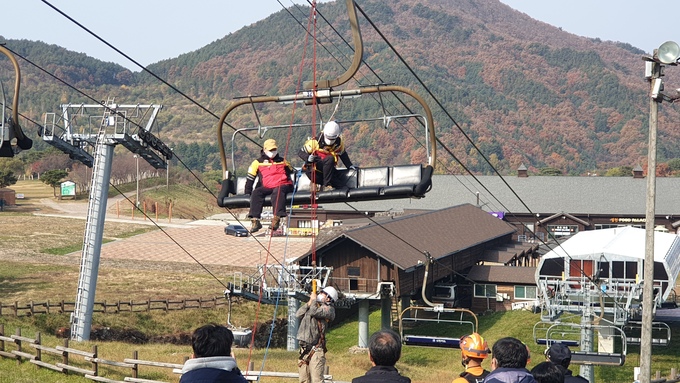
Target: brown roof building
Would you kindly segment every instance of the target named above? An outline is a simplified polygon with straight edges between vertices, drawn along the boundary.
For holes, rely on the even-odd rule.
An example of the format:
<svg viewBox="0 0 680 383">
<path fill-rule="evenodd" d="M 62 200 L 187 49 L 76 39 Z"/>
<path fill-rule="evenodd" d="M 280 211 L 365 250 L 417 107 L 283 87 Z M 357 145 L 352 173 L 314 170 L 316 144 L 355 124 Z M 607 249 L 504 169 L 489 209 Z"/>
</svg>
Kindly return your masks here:
<svg viewBox="0 0 680 383">
<path fill-rule="evenodd" d="M 379 298 L 379 287 L 386 282 L 394 283 L 396 296 L 403 297 L 419 294 L 424 278 L 424 264 L 430 255 L 433 262 L 430 267 L 427 284 L 455 275 L 479 263 L 490 250 L 502 248 L 508 253 L 504 258 L 510 262 L 531 251 L 527 248 L 514 249 L 512 237 L 516 230 L 513 226 L 470 204 L 394 218 L 377 218 L 369 224 L 361 227 L 337 227 L 321 233 L 317 239 L 315 255 L 317 266 L 333 267 L 330 284 L 362 298 Z M 311 265 L 313 255 L 310 250 L 296 260 L 301 265 Z"/>
</svg>

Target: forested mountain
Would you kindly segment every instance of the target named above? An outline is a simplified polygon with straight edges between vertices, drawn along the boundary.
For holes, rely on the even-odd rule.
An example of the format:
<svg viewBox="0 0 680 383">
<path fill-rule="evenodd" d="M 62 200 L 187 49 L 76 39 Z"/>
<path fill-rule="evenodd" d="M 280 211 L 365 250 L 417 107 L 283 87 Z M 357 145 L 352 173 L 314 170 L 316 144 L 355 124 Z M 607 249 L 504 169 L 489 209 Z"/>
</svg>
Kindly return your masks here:
<svg viewBox="0 0 680 383">
<path fill-rule="evenodd" d="M 502 173 L 512 172 L 522 163 L 531 169 L 556 168 L 569 175 L 646 164 L 647 132 L 649 103 L 647 82 L 643 79 L 643 51 L 628 44 L 579 37 L 533 19 L 495 0 L 356 0 L 371 21 L 359 13 L 366 62 L 355 79 L 340 88 L 351 88 L 379 83 L 391 83 L 412 88 L 426 99 L 434 114 L 437 137 L 467 167 L 476 172 L 491 171 L 458 128 L 456 123 Z M 292 94 L 304 80 L 311 80 L 311 63 L 316 62 L 317 79 L 337 78 L 351 62 L 351 39 L 344 0 L 319 4 L 316 58 L 303 28 L 307 23 L 309 7 L 296 7 L 281 11 L 195 51 L 151 65 L 147 68 L 212 113 L 209 113 L 146 72 L 135 72 L 54 46 L 23 40 L 6 40 L 7 46 L 42 68 L 97 99 L 113 97 L 120 103 L 159 103 L 165 106 L 158 119 L 158 137 L 169 142 L 208 143 L 214 148 L 218 118 L 234 96 Z M 353 161 L 363 166 L 423 160 L 417 139 L 398 129 L 383 129 L 365 122 L 346 125 L 344 133 Z M 56 112 L 61 102 L 92 102 L 20 58 L 22 72 L 21 113 L 40 123 L 44 112 Z M 680 116 L 671 104 L 662 104 L 659 125 L 659 163 L 680 157 L 680 132 L 673 124 Z M 292 121 L 311 121 L 311 107 L 289 105 L 280 108 L 260 107 L 257 115 L 263 125 L 284 125 Z M 335 117 L 340 120 L 381 117 L 381 108 L 373 98 L 342 100 Z M 290 158 L 311 130 L 299 128 L 289 135 L 279 130 L 272 135 L 289 144 Z M 256 148 L 243 139 L 236 144 L 239 167 L 246 167 Z M 440 172 L 463 172 L 454 158 L 439 148 Z M 229 123 L 236 128 L 254 125 L 251 109 L 236 113 Z M 0 75 L 6 90 L 13 80 L 10 64 L 0 60 Z M 423 87 L 370 23 L 384 35 L 427 87 Z M 206 153 L 206 167 L 216 167 L 215 155 Z M 666 81 L 670 85 L 679 77 L 669 68 Z M 29 133 L 38 130 L 31 122 L 21 123 Z M 321 115 L 328 119 L 333 106 L 326 106 Z M 225 128 L 225 138 L 230 146 L 231 129 Z M 446 108 L 440 108 L 427 90 Z"/>
</svg>

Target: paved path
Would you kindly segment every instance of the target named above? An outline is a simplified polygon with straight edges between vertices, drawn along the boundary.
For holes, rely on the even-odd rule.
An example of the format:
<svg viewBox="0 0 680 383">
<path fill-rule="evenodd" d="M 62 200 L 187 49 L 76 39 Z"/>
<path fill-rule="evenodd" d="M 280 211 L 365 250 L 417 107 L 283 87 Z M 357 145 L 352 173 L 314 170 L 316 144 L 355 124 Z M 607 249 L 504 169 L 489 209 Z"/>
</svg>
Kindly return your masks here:
<svg viewBox="0 0 680 383">
<path fill-rule="evenodd" d="M 119 217 L 111 206 L 115 206 L 115 197 L 108 200 L 107 222 L 118 222 L 147 225 L 158 225 L 163 229 L 107 243 L 102 246 L 101 257 L 112 259 L 126 259 L 144 261 L 157 261 L 180 262 L 250 267 L 265 263 L 272 264 L 291 260 L 307 252 L 311 246 L 311 238 L 283 237 L 268 237 L 262 229 L 256 236 L 238 237 L 224 235 L 225 217 L 221 215 L 213 219 L 194 221 L 184 219 L 160 220 L 156 223 L 142 218 Z M 36 215 L 85 219 L 87 214 L 87 202 L 78 202 L 60 203 L 50 199 L 43 199 L 40 203 L 51 208 L 55 213 L 36 213 Z M 80 251 L 70 256 L 80 257 Z M 266 257 L 268 250 L 271 256 Z"/>
</svg>

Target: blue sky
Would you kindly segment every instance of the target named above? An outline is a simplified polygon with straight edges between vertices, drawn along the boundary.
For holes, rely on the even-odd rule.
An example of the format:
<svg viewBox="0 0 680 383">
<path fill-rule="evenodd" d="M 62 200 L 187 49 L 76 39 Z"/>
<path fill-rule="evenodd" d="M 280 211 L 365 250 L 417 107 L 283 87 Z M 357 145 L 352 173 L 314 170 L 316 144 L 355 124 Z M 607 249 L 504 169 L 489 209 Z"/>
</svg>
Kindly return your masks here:
<svg viewBox="0 0 680 383">
<path fill-rule="evenodd" d="M 76 20 L 140 63 L 146 65 L 198 49 L 211 42 L 282 9 L 295 3 L 307 5 L 307 0 L 195 0 L 191 2 L 176 0 L 119 0 L 106 2 L 99 0 L 45 0 Z M 680 41 L 680 30 L 672 25 L 674 17 L 661 20 L 661 15 L 680 15 L 680 1 L 665 1 L 654 7 L 637 0 L 500 0 L 504 3 L 534 18 L 578 35 L 628 43 L 649 53 L 666 40 Z M 102 60 L 116 62 L 137 72 L 141 69 L 78 27 L 40 0 L 6 0 L 1 7 L 3 18 L 0 29 L 0 35 L 6 38 L 37 40 L 62 46 L 74 51 L 81 52 Z M 653 15 L 659 15 L 659 22 L 652 20 Z"/>
</svg>

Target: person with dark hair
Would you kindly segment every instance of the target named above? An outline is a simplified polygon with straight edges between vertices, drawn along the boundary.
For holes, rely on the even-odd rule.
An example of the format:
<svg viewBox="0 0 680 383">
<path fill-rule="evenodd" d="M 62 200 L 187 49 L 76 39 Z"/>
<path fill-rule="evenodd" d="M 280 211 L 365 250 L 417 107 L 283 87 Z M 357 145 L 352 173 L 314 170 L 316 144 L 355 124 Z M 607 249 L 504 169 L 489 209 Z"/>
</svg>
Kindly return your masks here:
<svg viewBox="0 0 680 383">
<path fill-rule="evenodd" d="M 192 335 L 192 346 L 193 354 L 192 358 L 186 361 L 182 369 L 182 375 L 179 383 L 245 383 L 247 382 L 238 368 L 231 349 L 234 338 L 232 331 L 224 326 L 216 324 L 208 324 L 196 329 Z"/>
<path fill-rule="evenodd" d="M 571 351 L 565 344 L 559 343 L 553 343 L 546 352 L 546 359 L 559 367 L 564 375 L 564 383 L 587 383 L 588 380 L 578 375 L 573 375 L 572 371 L 568 369 L 571 359 Z"/>
<path fill-rule="evenodd" d="M 492 347 L 491 373 L 485 378 L 484 383 L 536 383 L 536 381 L 529 371 L 525 368 L 529 357 L 529 353 L 526 345 L 518 339 L 510 337 L 506 337 L 498 340 Z"/>
<path fill-rule="evenodd" d="M 401 343 L 400 336 L 392 330 L 383 330 L 375 333 L 370 337 L 369 344 L 369 356 L 372 366 L 364 375 L 353 379 L 351 383 L 380 383 L 385 382 L 390 383 L 411 383 L 410 378 L 400 375 L 395 366 L 401 355 Z"/>
<path fill-rule="evenodd" d="M 532 374 L 537 383 L 565 383 L 565 377 L 562 371 L 559 366 L 549 361 L 538 363 L 531 371 L 531 375 Z"/>
<path fill-rule="evenodd" d="M 482 367 L 483 360 L 488 357 L 490 352 L 487 343 L 481 335 L 477 333 L 472 333 L 461 338 L 459 345 L 461 352 L 461 364 L 465 367 L 465 371 L 458 376 L 452 383 L 482 383 L 489 372 Z"/>
</svg>

